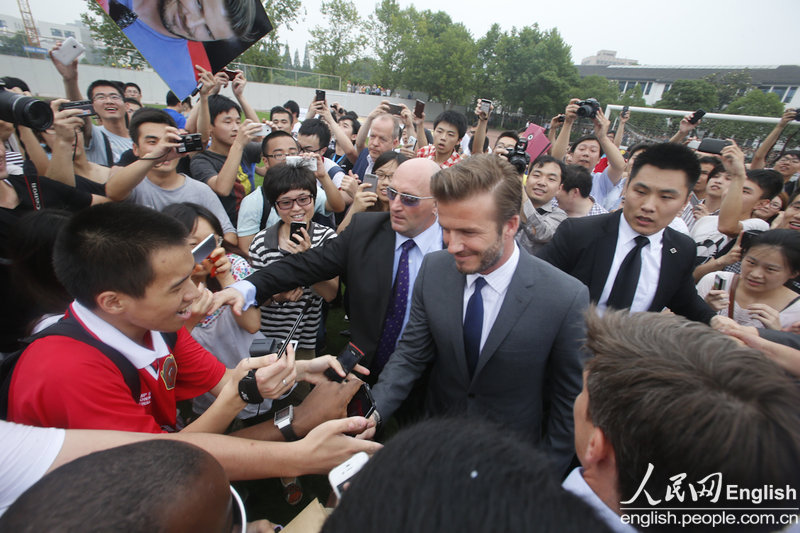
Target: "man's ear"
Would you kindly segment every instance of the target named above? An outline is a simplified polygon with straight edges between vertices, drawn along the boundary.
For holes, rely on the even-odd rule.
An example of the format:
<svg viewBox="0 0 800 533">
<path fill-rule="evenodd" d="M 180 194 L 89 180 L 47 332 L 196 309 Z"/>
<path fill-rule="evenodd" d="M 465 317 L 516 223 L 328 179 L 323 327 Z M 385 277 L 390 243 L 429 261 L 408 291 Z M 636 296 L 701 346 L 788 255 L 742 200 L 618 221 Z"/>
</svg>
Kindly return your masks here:
<svg viewBox="0 0 800 533">
<path fill-rule="evenodd" d="M 95 302 L 97 309 L 109 314 L 120 314 L 125 308 L 126 297 L 115 291 L 104 291 L 95 298 Z"/>
<path fill-rule="evenodd" d="M 135 157 L 136 155 L 137 159 L 140 155 L 138 144 L 135 141 L 132 145 L 132 151 Z"/>
<path fill-rule="evenodd" d="M 602 430 L 602 429 L 593 426 L 591 435 L 588 441 L 581 460 L 583 465 L 586 466 L 608 461 L 615 461 L 615 454 L 613 446 Z"/>
<path fill-rule="evenodd" d="M 504 236 L 507 234 L 513 239 L 517 232 L 519 228 L 520 220 L 520 214 L 515 214 L 512 218 L 505 222 L 503 230 Z"/>
</svg>

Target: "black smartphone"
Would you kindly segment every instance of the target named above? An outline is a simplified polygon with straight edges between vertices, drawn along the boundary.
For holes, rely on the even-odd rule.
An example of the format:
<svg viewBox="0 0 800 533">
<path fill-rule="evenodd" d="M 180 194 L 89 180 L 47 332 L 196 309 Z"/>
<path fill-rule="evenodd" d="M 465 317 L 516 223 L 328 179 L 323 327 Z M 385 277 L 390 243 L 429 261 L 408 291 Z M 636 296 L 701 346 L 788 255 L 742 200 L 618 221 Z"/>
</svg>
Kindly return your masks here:
<svg viewBox="0 0 800 533">
<path fill-rule="evenodd" d="M 626 116 L 629 111 L 629 107 L 630 106 L 626 105 L 622 108 L 621 112 L 621 116 Z"/>
<path fill-rule="evenodd" d="M 96 116 L 97 114 L 94 110 L 92 102 L 89 100 L 84 100 L 82 101 L 78 101 L 68 102 L 64 103 L 59 106 L 59 110 L 78 109 L 84 111 L 83 113 L 76 116 Z"/>
<path fill-rule="evenodd" d="M 386 105 L 388 105 L 390 114 L 400 116 L 402 112 L 402 106 L 398 104 L 394 104 L 390 103 Z"/>
<path fill-rule="evenodd" d="M 305 304 L 292 327 L 292 328 L 277 353 L 277 359 L 281 358 L 285 352 L 288 345 L 293 339 L 294 334 L 295 334 L 298 327 L 304 316 L 308 310 L 313 300 L 308 299 Z"/>
<path fill-rule="evenodd" d="M 370 173 L 366 173 L 363 179 L 363 183 L 370 183 L 370 188 L 373 192 L 377 192 L 377 188 L 378 176 Z"/>
<path fill-rule="evenodd" d="M 222 71 L 229 79 L 231 81 L 235 78 L 239 71 L 232 70 L 227 68 L 223 68 Z"/>
<path fill-rule="evenodd" d="M 563 114 L 561 114 L 557 116 L 557 122 L 561 123 L 565 122 L 565 115 Z"/>
<path fill-rule="evenodd" d="M 249 348 L 250 357 L 258 357 L 277 352 L 278 347 L 278 340 L 274 338 L 262 337 L 258 337 L 253 340 Z"/>
<path fill-rule="evenodd" d="M 490 111 L 492 105 L 492 101 L 487 99 L 481 99 L 480 106 L 480 111 L 484 112 L 488 114 Z"/>
<path fill-rule="evenodd" d="M 326 98 L 326 91 L 317 89 L 316 92 L 315 97 L 315 101 L 324 101 Z"/>
<path fill-rule="evenodd" d="M 303 238 L 302 229 L 307 229 L 307 224 L 302 222 L 290 222 L 290 241 L 295 239 L 291 239 L 292 235 L 296 234 L 300 236 L 302 241 Z"/>
<path fill-rule="evenodd" d="M 707 153 L 717 154 L 721 154 L 723 148 L 731 144 L 729 140 L 719 139 L 704 138 L 700 143 L 696 151 Z"/>
<path fill-rule="evenodd" d="M 360 416 L 368 418 L 373 414 L 376 409 L 375 403 L 369 384 L 363 383 L 351 400 L 347 407 L 347 417 Z"/>
<path fill-rule="evenodd" d="M 416 100 L 415 108 L 414 110 L 414 114 L 416 117 L 421 119 L 425 108 L 425 102 L 420 100 Z"/>
<path fill-rule="evenodd" d="M 693 124 L 697 124 L 698 122 L 706 113 L 703 109 L 699 109 L 694 112 L 689 120 L 689 123 Z"/>
<path fill-rule="evenodd" d="M 337 361 L 341 364 L 346 375 L 350 373 L 356 365 L 364 356 L 363 352 L 354 344 L 350 342 L 337 357 Z M 341 382 L 345 379 L 334 370 L 329 368 L 324 371 L 325 376 L 332 381 Z"/>
</svg>

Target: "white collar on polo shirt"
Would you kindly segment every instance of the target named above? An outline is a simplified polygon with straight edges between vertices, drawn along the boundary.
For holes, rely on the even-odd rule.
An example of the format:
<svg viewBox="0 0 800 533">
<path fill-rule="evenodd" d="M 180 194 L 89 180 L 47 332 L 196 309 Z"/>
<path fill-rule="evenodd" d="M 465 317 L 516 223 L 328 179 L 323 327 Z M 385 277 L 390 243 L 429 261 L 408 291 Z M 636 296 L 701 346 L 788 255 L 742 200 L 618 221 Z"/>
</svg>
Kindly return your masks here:
<svg viewBox="0 0 800 533">
<path fill-rule="evenodd" d="M 93 334 L 100 340 L 118 351 L 124 356 L 138 369 L 147 368 L 156 360 L 169 354 L 170 350 L 163 339 L 161 334 L 151 331 L 153 349 L 137 344 L 115 327 L 101 318 L 90 310 L 75 300 L 71 305 L 72 314 Z"/>
</svg>

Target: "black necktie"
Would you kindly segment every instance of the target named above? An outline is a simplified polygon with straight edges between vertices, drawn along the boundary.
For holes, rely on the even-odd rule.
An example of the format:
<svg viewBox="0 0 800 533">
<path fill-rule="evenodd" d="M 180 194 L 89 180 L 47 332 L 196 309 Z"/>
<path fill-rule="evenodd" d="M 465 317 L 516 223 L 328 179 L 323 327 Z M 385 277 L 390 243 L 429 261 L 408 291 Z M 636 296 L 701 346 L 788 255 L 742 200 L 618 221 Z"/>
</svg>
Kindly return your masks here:
<svg viewBox="0 0 800 533">
<path fill-rule="evenodd" d="M 469 299 L 464 319 L 463 330 L 464 341 L 466 357 L 470 376 L 473 376 L 477 366 L 480 350 L 480 344 L 482 332 L 484 311 L 483 306 L 483 301 L 481 292 L 486 283 L 485 277 L 478 277 L 475 281 L 473 294 Z"/>
<path fill-rule="evenodd" d="M 634 298 L 641 270 L 641 249 L 649 243 L 648 237 L 639 235 L 635 239 L 636 243 L 634 248 L 628 253 L 621 264 L 616 277 L 610 294 L 607 301 L 607 307 L 617 309 L 623 309 L 630 308 Z"/>
</svg>

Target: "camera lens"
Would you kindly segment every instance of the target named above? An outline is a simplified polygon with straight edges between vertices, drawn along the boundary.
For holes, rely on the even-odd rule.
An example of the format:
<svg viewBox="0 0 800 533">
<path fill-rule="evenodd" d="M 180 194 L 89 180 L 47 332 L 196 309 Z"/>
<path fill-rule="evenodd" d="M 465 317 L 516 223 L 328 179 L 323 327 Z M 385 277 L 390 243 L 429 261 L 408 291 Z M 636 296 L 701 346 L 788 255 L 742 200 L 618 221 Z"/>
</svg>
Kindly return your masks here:
<svg viewBox="0 0 800 533">
<path fill-rule="evenodd" d="M 40 131 L 47 129 L 52 124 L 53 118 L 53 112 L 48 104 L 40 100 L 34 98 L 13 93 L 9 91 L 3 90 L 0 93 L 0 119 L 9 122 L 28 127 Z"/>
</svg>

